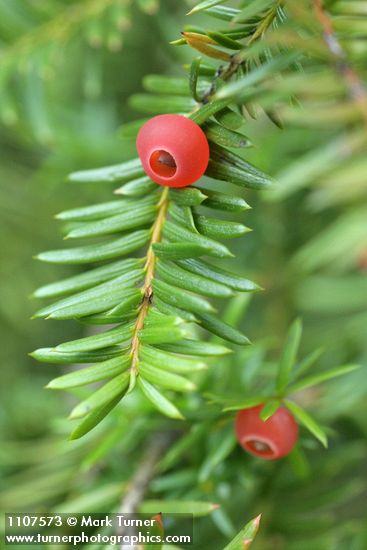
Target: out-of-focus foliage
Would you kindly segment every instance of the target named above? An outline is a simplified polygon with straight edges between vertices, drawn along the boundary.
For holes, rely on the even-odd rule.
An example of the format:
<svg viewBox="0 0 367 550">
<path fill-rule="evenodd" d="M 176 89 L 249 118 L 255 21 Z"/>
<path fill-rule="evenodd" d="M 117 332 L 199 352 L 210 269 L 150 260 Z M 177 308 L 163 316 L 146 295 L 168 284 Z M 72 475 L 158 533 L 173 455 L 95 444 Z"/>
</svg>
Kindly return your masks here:
<svg viewBox="0 0 367 550">
<path fill-rule="evenodd" d="M 316 374 L 347 363 L 366 364 L 366 154 L 366 56 L 365 1 L 283 2 L 256 0 L 249 2 L 206 2 L 210 7 L 185 18 L 183 1 L 161 0 L 158 15 L 145 15 L 138 9 L 153 2 L 1 1 L 0 90 L 2 124 L 0 130 L 1 303 L 2 399 L 1 427 L 6 436 L 0 452 L 0 461 L 3 472 L 1 506 L 6 510 L 105 511 L 117 508 L 151 435 L 165 430 L 179 437 L 162 458 L 145 500 L 185 500 L 221 504 L 209 517 L 198 520 L 196 548 L 223 548 L 249 518 L 263 512 L 261 530 L 253 548 L 296 550 L 364 550 L 367 543 L 365 508 L 366 489 L 367 383 L 364 368 L 300 392 L 296 402 L 312 412 L 329 437 L 329 450 L 324 449 L 302 429 L 302 448 L 280 463 L 264 463 L 247 456 L 235 444 L 232 432 L 232 412 L 224 415 L 215 397 L 232 393 L 245 396 L 272 388 L 282 344 L 292 319 L 301 314 L 305 324 L 300 356 L 325 348 L 313 369 Z M 39 285 L 61 276 L 52 265 L 42 268 L 30 258 L 40 250 L 59 246 L 49 218 L 58 211 L 110 199 L 103 187 L 71 187 L 61 182 L 69 170 L 118 163 L 133 155 L 133 141 L 116 128 L 135 117 L 142 100 L 135 96 L 127 106 L 127 96 L 140 89 L 140 78 L 148 73 L 185 76 L 180 64 L 192 61 L 187 48 L 169 47 L 167 41 L 176 39 L 184 29 L 187 43 L 204 56 L 214 49 L 223 52 L 203 59 L 201 66 L 223 64 L 229 53 L 242 51 L 229 40 L 248 44 L 249 60 L 237 81 L 217 88 L 217 99 L 246 102 L 244 133 L 255 146 L 245 157 L 276 178 L 277 184 L 260 198 L 249 196 L 253 211 L 246 213 L 246 222 L 255 230 L 235 247 L 237 272 L 257 281 L 266 290 L 253 297 L 243 320 L 243 302 L 234 300 L 225 318 L 246 332 L 255 344 L 213 364 L 205 380 L 206 404 L 193 395 L 189 405 L 204 412 L 183 425 L 161 418 L 138 394 L 130 396 L 98 429 L 81 442 L 65 442 L 68 428 L 60 419 L 75 401 L 73 396 L 64 399 L 40 388 L 56 375 L 55 366 L 43 367 L 26 358 L 28 350 L 82 336 L 82 328 L 28 320 L 35 307 L 26 298 Z M 121 21 L 110 16 L 112 5 L 129 9 L 130 29 L 120 29 Z M 277 15 L 266 33 L 255 31 L 271 10 Z M 154 93 L 154 80 L 145 79 L 145 93 Z M 238 20 L 231 33 L 222 33 L 234 16 Z M 47 30 L 59 20 L 64 23 L 56 34 Z M 300 57 L 294 61 L 283 57 L 297 52 Z M 74 269 L 64 267 L 63 275 L 76 274 Z"/>
<path fill-rule="evenodd" d="M 10 127 L 18 125 L 27 130 L 44 146 L 70 137 L 80 123 L 76 112 L 69 107 L 78 105 L 86 115 L 92 104 L 98 104 L 103 111 L 99 118 L 105 119 L 104 125 L 113 123 L 113 109 L 118 109 L 116 91 L 126 93 L 135 87 L 140 49 L 130 50 L 128 62 L 124 66 L 129 66 L 129 80 L 121 87 L 121 80 L 111 78 L 118 71 L 124 70 L 123 54 L 125 46 L 132 45 L 131 21 L 139 19 L 138 9 L 152 16 L 159 8 L 159 0 L 138 1 L 136 6 L 129 0 L 85 0 L 75 1 L 47 0 L 43 2 L 27 2 L 2 0 L 0 4 L 1 61 L 0 76 L 0 120 Z M 138 24 L 133 33 L 139 41 L 140 28 Z M 104 93 L 104 101 L 99 100 Z M 107 93 L 109 101 L 105 101 Z"/>
</svg>

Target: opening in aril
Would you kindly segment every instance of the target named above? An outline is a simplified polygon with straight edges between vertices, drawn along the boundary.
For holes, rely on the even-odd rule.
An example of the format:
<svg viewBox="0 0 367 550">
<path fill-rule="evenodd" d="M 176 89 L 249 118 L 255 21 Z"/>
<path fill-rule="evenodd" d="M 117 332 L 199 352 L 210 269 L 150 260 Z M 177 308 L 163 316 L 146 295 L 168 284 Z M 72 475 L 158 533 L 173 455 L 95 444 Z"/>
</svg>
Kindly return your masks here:
<svg viewBox="0 0 367 550">
<path fill-rule="evenodd" d="M 152 169 L 156 174 L 160 176 L 169 178 L 174 176 L 177 170 L 177 166 L 175 160 L 171 154 L 164 150 L 157 150 L 152 153 L 150 160 L 150 165 Z"/>
<path fill-rule="evenodd" d="M 275 453 L 273 448 L 265 442 L 260 440 L 254 440 L 249 440 L 244 443 L 246 448 L 251 452 L 256 453 L 254 454 L 261 455 L 267 457 L 271 457 L 275 456 Z"/>
</svg>

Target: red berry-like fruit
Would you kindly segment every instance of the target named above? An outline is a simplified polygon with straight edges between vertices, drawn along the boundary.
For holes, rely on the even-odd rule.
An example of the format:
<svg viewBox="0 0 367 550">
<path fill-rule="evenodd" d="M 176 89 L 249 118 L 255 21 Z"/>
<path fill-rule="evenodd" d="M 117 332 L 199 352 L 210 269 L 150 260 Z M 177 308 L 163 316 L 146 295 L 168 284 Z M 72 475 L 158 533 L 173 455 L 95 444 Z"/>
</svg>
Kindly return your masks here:
<svg viewBox="0 0 367 550">
<path fill-rule="evenodd" d="M 298 426 L 292 414 L 285 407 L 279 407 L 275 413 L 268 419 L 264 422 L 259 415 L 264 405 L 257 406 L 239 411 L 236 417 L 235 424 L 235 431 L 237 440 L 244 449 L 255 456 L 268 460 L 275 460 L 283 457 L 290 453 L 296 444 L 298 439 Z"/>
<path fill-rule="evenodd" d="M 195 182 L 205 173 L 209 160 L 209 147 L 207 139 L 202 129 L 190 119 L 180 115 L 172 114 L 155 116 L 142 126 L 137 137 L 136 143 L 139 156 L 146 174 L 154 181 L 160 185 L 178 188 L 187 186 Z"/>
</svg>

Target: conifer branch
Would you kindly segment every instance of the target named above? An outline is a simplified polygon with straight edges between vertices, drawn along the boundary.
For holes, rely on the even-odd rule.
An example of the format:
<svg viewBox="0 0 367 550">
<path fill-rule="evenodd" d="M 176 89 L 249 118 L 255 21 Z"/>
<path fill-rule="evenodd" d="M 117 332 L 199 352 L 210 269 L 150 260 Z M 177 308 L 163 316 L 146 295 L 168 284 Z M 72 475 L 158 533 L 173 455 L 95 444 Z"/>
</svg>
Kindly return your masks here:
<svg viewBox="0 0 367 550">
<path fill-rule="evenodd" d="M 365 247 L 365 197 L 367 96 L 362 55 L 366 54 L 363 2 L 314 0 L 287 3 L 285 14 L 278 0 L 204 0 L 191 11 L 221 19 L 221 28 L 195 27 L 184 34 L 187 43 L 209 58 L 208 64 L 197 57 L 184 76 L 148 75 L 142 84 L 146 93 L 133 96 L 130 105 L 145 116 L 167 113 L 184 113 L 201 125 L 210 143 L 210 157 L 206 179 L 186 189 L 163 190 L 147 177 L 138 158 L 113 166 L 71 174 L 70 185 L 94 182 L 100 192 L 105 182 L 120 186 L 113 201 L 107 186 L 106 202 L 71 209 L 57 216 L 66 223 L 67 244 L 81 238 L 82 244 L 43 253 L 38 258 L 52 263 L 79 264 L 88 268 L 38 289 L 35 297 L 52 300 L 34 316 L 100 327 L 79 339 L 35 351 L 34 358 L 60 366 L 74 365 L 49 383 L 48 388 L 71 391 L 82 399 L 70 416 L 81 421 L 70 437 L 76 439 L 91 431 L 108 415 L 103 424 L 77 445 L 54 446 L 56 442 L 28 439 L 19 446 L 13 440 L 5 443 L 2 461 L 10 471 L 2 499 L 3 509 L 78 511 L 120 510 L 124 513 L 171 512 L 208 515 L 218 508 L 217 497 L 223 507 L 210 518 L 224 536 L 234 535 L 244 488 L 251 484 L 246 506 L 258 514 L 259 494 L 255 487 L 266 487 L 267 498 L 265 546 L 281 533 L 285 543 L 297 548 L 305 531 L 312 534 L 307 546 L 321 548 L 355 544 L 356 528 L 365 528 L 358 503 L 365 484 L 349 475 L 359 471 L 365 443 L 341 432 L 337 439 L 328 425 L 342 416 L 360 427 L 360 419 L 351 406 L 359 408 L 363 393 L 363 373 L 353 361 L 364 345 L 366 283 L 355 259 Z M 272 167 L 281 167 L 275 193 L 280 197 L 297 192 L 296 200 L 283 202 L 282 208 L 264 208 L 256 223 L 261 225 L 261 246 L 268 242 L 267 250 L 258 252 L 258 241 L 250 248 L 261 261 L 250 261 L 251 266 L 268 264 L 270 284 L 286 305 L 282 313 L 289 317 L 295 309 L 310 313 L 304 344 L 300 319 L 293 322 L 277 362 L 272 346 L 278 317 L 271 292 L 268 305 L 253 317 L 267 321 L 254 330 L 255 345 L 245 350 L 230 347 L 249 343 L 237 326 L 247 304 L 245 293 L 259 290 L 254 282 L 220 267 L 221 258 L 229 262 L 233 254 L 221 241 L 243 235 L 249 230 L 241 222 L 248 206 L 241 193 L 246 189 L 267 189 L 271 179 L 244 159 L 251 142 L 242 132 L 247 118 L 265 114 L 274 121 L 278 113 L 285 123 L 285 132 L 272 132 L 266 122 L 265 152 L 256 154 Z M 294 415 L 301 429 L 301 444 L 289 455 L 292 483 L 274 474 L 274 468 L 259 469 L 258 463 L 247 461 L 246 481 L 239 476 L 245 458 L 235 446 L 232 413 L 262 405 L 261 420 L 270 419 L 283 405 Z M 243 528 L 224 550 L 250 547 L 259 525 L 259 516 Z M 346 509 L 357 509 L 353 533 L 334 518 L 335 499 Z M 332 444 L 329 452 L 314 452 L 308 443 L 305 454 L 314 453 L 310 466 L 301 445 L 306 431 L 326 447 L 329 436 Z M 316 347 L 332 345 L 337 332 L 336 354 L 348 362 L 331 368 Z M 103 19 L 102 9 L 113 0 L 74 2 L 99 9 L 97 40 L 104 19 L 117 21 L 116 15 Z M 73 36 L 74 23 L 61 21 L 55 37 L 66 41 Z M 217 543 L 219 534 L 198 528 L 195 543 L 206 546 L 210 537 Z M 121 127 L 120 137 L 134 141 L 140 120 Z M 28 59 L 34 46 L 46 47 L 45 34 L 24 49 L 23 59 Z M 329 212 L 314 224 L 308 206 Z M 146 12 L 158 5 L 154 0 L 138 0 L 137 5 Z M 337 464 L 340 481 L 334 494 L 331 473 Z M 136 383 L 141 392 L 119 404 Z M 300 516 L 300 501 L 313 513 Z M 322 457 L 322 485 L 316 462 Z M 11 66 L 20 66 L 16 55 L 11 54 Z M 17 408 L 17 387 L 10 403 Z M 131 6 L 132 1 L 117 0 L 120 6 Z M 273 279 L 280 268 L 282 285 Z M 279 496 L 283 487 L 287 498 L 284 504 Z M 84 27 L 84 19 L 75 20 L 78 29 Z M 288 254 L 294 255 L 293 265 L 287 265 Z M 103 475 L 79 475 L 92 470 Z M 179 434 L 171 446 L 171 432 Z M 311 192 L 298 193 L 309 185 Z M 220 299 L 227 303 L 222 313 Z M 302 347 L 311 352 L 302 357 Z M 156 411 L 171 419 L 159 418 Z M 252 120 L 248 132 L 257 124 Z"/>
<path fill-rule="evenodd" d="M 55 348 L 37 350 L 33 355 L 40 360 L 61 363 L 97 363 L 55 379 L 47 386 L 56 389 L 65 389 L 102 382 L 101 386 L 73 409 L 70 417 L 84 419 L 72 434 L 72 438 L 79 438 L 95 427 L 137 383 L 141 391 L 154 407 L 170 418 L 183 419 L 181 411 L 161 392 L 161 388 L 182 393 L 196 391 L 196 385 L 187 377 L 188 373 L 208 368 L 201 358 L 229 353 L 229 348 L 199 339 L 196 327 L 201 327 L 211 333 L 237 345 L 246 345 L 250 342 L 242 332 L 218 318 L 215 307 L 207 298 L 225 298 L 236 292 L 251 292 L 259 289 L 256 284 L 221 269 L 200 257 L 233 258 L 232 252 L 219 240 L 240 237 L 250 230 L 238 222 L 208 216 L 201 206 L 220 211 L 241 213 L 249 208 L 245 201 L 231 192 L 219 193 L 195 187 L 173 190 L 168 200 L 168 187 L 162 191 L 145 174 L 139 158 L 118 165 L 75 173 L 70 176 L 70 182 L 115 182 L 121 185 L 118 190 L 121 200 L 63 212 L 57 217 L 70 223 L 67 235 L 69 239 L 104 237 L 101 243 L 42 253 L 37 257 L 46 262 L 82 264 L 117 259 L 135 251 L 146 250 L 145 255 L 101 266 L 92 271 L 42 288 L 36 294 L 40 297 L 68 296 L 38 311 L 34 317 L 58 319 L 75 319 L 85 323 L 101 325 L 116 324 L 115 328 L 60 345 Z M 243 116 L 229 109 L 231 121 L 223 124 L 209 119 L 232 101 L 200 100 L 195 87 L 206 85 L 201 79 L 200 63 L 196 63 L 197 74 L 192 77 L 191 94 L 184 78 L 183 95 L 175 98 L 181 81 L 175 77 L 150 77 L 144 81 L 149 90 L 159 94 L 133 97 L 149 113 L 184 111 L 199 124 L 205 122 L 204 130 L 210 142 L 210 159 L 205 175 L 245 188 L 262 189 L 269 187 L 272 179 L 239 156 L 226 148 L 246 148 L 250 142 L 243 135 L 230 128 L 243 126 Z M 241 47 L 241 55 L 233 56 L 224 80 L 231 77 L 234 65 L 237 69 L 245 58 Z M 196 39 L 210 46 L 214 39 L 200 35 Z"/>
</svg>

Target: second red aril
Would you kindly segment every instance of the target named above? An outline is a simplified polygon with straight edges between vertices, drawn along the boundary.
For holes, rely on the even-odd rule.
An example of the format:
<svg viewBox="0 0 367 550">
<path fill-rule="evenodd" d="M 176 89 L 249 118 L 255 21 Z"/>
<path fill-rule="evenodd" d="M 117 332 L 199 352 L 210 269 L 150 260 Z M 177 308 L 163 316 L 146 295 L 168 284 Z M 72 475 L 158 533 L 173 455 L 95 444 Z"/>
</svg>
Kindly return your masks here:
<svg viewBox="0 0 367 550">
<path fill-rule="evenodd" d="M 285 407 L 281 406 L 277 410 L 271 417 L 264 421 L 259 416 L 264 405 L 259 405 L 251 408 L 244 409 L 238 412 L 235 422 L 235 429 L 236 437 L 241 446 L 248 452 L 258 457 L 268 460 L 275 460 L 283 457 L 289 454 L 297 443 L 298 437 L 298 426 L 293 416 Z"/>
</svg>

